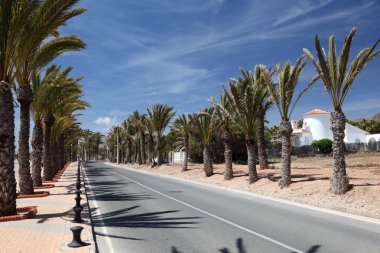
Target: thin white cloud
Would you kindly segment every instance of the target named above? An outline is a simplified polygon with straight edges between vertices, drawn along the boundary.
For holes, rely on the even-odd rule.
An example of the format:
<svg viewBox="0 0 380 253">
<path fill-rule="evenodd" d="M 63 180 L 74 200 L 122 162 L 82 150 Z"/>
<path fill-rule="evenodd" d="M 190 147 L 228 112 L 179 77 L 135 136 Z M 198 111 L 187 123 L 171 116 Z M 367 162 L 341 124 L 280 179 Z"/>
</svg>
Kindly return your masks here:
<svg viewBox="0 0 380 253">
<path fill-rule="evenodd" d="M 279 17 L 274 23 L 272 26 L 277 26 L 291 20 L 306 14 L 319 9 L 322 8 L 334 0 L 311 1 L 303 0 L 302 0 L 293 4 L 293 6 L 286 11 L 284 16 Z"/>
<path fill-rule="evenodd" d="M 116 117 L 110 118 L 112 117 L 105 116 L 107 117 L 99 117 L 93 122 L 100 126 L 109 127 L 111 127 L 116 121 Z"/>
</svg>

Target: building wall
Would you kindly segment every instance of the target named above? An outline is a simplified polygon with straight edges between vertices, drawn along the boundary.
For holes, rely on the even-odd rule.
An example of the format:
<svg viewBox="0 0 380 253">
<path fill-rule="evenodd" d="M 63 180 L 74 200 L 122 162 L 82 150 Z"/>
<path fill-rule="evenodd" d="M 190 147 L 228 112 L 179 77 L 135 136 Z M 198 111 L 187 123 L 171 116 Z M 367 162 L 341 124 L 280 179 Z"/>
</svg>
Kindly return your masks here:
<svg viewBox="0 0 380 253">
<path fill-rule="evenodd" d="M 315 140 L 325 139 L 326 138 L 332 140 L 333 138 L 333 134 L 330 128 L 331 128 L 330 118 L 330 114 L 314 114 L 312 115 L 304 115 L 304 124 L 303 128 L 307 127 L 310 129 L 310 133 L 304 132 L 302 134 L 299 138 L 300 141 L 300 145 L 309 145 Z M 368 137 L 367 132 L 361 129 L 346 123 L 345 137 L 344 141 L 347 143 L 368 143 L 370 137 Z M 380 133 L 379 136 L 374 136 L 377 142 L 379 140 Z"/>
<path fill-rule="evenodd" d="M 371 135 L 367 135 L 366 138 L 366 142 L 374 141 L 379 142 L 380 142 L 380 134 L 369 134 Z"/>
<path fill-rule="evenodd" d="M 367 143 L 367 132 L 361 129 L 356 127 L 349 124 L 346 124 L 345 135 L 345 139 L 343 140 L 347 143 L 356 143 L 360 142 L 363 143 Z"/>
<path fill-rule="evenodd" d="M 311 115 L 304 115 L 304 125 L 306 123 L 310 130 L 311 136 L 310 143 L 314 140 L 318 140 L 328 138 L 328 139 L 332 139 L 333 138 L 332 133 L 330 129 L 330 114 L 315 114 Z"/>
<path fill-rule="evenodd" d="M 182 164 L 184 160 L 184 151 L 180 151 L 176 152 L 170 152 L 171 162 L 171 163 L 178 164 Z"/>
</svg>

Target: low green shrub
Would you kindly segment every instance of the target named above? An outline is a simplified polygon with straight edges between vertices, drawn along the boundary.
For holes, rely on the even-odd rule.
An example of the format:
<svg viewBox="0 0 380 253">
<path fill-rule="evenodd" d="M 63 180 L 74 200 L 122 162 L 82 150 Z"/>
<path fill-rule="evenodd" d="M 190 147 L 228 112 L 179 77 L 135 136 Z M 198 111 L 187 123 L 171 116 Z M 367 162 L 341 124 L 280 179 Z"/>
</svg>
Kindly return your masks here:
<svg viewBox="0 0 380 253">
<path fill-rule="evenodd" d="M 319 140 L 316 140 L 312 142 L 312 146 L 316 147 L 321 153 L 328 154 L 332 152 L 332 141 L 329 139 L 323 139 Z"/>
</svg>

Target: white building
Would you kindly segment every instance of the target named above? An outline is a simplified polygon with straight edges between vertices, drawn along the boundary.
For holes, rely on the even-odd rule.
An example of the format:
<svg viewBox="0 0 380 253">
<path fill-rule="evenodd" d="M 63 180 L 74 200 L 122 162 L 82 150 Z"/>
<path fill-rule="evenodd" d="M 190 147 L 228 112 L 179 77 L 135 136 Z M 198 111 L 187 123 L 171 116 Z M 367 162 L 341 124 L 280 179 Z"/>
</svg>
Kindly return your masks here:
<svg viewBox="0 0 380 253">
<path fill-rule="evenodd" d="M 293 130 L 292 137 L 293 145 L 295 146 L 310 145 L 314 140 L 327 139 L 333 140 L 333 134 L 331 130 L 330 113 L 319 109 L 315 109 L 311 111 L 303 114 L 303 124 L 302 128 L 298 128 L 297 121 L 292 121 L 292 126 Z M 380 134 L 371 134 L 361 129 L 350 124 L 346 123 L 345 136 L 344 142 L 349 143 L 363 143 L 367 144 L 371 142 L 380 142 Z"/>
</svg>

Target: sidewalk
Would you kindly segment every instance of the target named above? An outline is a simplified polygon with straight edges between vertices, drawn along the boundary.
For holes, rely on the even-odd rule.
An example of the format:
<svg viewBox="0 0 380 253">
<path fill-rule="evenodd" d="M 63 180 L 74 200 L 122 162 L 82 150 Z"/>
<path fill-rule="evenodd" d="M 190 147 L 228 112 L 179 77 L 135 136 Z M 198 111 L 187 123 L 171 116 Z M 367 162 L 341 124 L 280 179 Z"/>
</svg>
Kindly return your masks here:
<svg viewBox="0 0 380 253">
<path fill-rule="evenodd" d="M 55 187 L 53 188 L 37 190 L 35 191 L 49 191 L 50 195 L 46 197 L 17 199 L 17 207 L 37 206 L 37 214 L 31 219 L 16 221 L 0 222 L 0 253 L 33 252 L 39 253 L 54 252 L 95 252 L 95 244 L 93 240 L 87 201 L 82 180 L 82 199 L 81 204 L 84 208 L 82 214 L 82 218 L 86 221 L 80 224 L 71 222 L 74 216 L 72 209 L 75 204 L 75 186 L 76 178 L 77 164 L 76 162 L 69 165 L 64 173 L 59 180 L 59 182 L 54 183 Z M 91 245 L 79 248 L 70 248 L 66 245 L 72 241 L 72 233 L 69 228 L 78 225 L 84 227 L 81 238 L 85 242 Z"/>
</svg>

